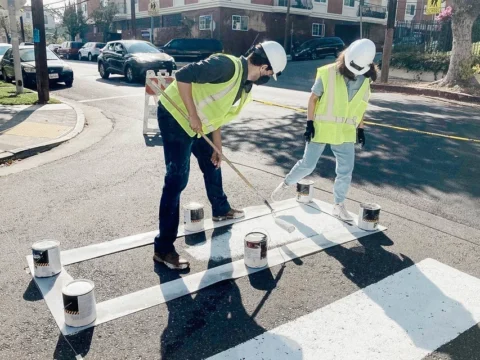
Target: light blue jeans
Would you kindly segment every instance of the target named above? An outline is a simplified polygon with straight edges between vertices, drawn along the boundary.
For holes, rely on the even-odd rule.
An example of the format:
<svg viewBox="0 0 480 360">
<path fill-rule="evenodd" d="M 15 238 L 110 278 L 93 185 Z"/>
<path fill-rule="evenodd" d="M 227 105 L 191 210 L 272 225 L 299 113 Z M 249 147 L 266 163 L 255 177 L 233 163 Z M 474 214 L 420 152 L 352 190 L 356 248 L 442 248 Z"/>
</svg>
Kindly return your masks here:
<svg viewBox="0 0 480 360">
<path fill-rule="evenodd" d="M 344 143 L 340 145 L 330 145 L 331 149 L 335 156 L 336 160 L 336 177 L 334 185 L 334 200 L 336 204 L 342 203 L 346 198 L 351 183 L 353 168 L 354 170 L 355 152 L 354 143 Z M 285 184 L 289 185 L 293 185 L 305 177 L 311 174 L 315 169 L 319 159 L 327 145 L 323 143 L 319 143 L 311 142 L 306 144 L 304 155 L 302 159 L 298 161 L 284 180 Z"/>
</svg>

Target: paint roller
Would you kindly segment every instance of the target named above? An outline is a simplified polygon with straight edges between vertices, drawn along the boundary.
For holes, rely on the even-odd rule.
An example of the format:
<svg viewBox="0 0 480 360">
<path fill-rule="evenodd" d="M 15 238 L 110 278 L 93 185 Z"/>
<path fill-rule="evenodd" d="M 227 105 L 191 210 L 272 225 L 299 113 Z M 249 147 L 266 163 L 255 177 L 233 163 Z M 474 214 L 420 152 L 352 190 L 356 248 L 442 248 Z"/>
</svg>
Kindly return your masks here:
<svg viewBox="0 0 480 360">
<path fill-rule="evenodd" d="M 267 199 L 263 196 L 260 193 L 248 180 L 234 165 L 216 146 L 210 139 L 201 132 L 199 133 L 205 141 L 214 149 L 214 151 L 221 155 L 222 159 L 229 165 L 244 182 L 247 186 L 251 188 L 254 192 L 263 202 L 269 209 L 273 217 L 276 224 L 280 227 L 286 231 L 290 233 L 295 231 L 295 226 L 281 219 L 277 218 L 274 210 Z M 151 81 L 147 78 L 150 86 L 154 88 L 163 95 L 172 106 L 188 121 L 190 121 L 186 113 L 168 96 L 158 83 Z"/>
</svg>

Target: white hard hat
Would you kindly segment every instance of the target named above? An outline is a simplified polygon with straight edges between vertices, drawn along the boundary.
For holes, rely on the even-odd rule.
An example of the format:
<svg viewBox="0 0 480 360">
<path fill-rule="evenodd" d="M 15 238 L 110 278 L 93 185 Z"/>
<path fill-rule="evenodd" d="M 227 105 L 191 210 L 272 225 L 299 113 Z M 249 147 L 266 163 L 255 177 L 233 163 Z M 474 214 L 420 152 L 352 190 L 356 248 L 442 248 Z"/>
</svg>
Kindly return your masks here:
<svg viewBox="0 0 480 360">
<path fill-rule="evenodd" d="M 371 40 L 367 39 L 362 39 L 354 42 L 349 46 L 345 54 L 345 65 L 353 74 L 358 75 L 362 75 L 369 71 L 370 67 L 374 60 L 376 53 L 376 46 Z"/>
<path fill-rule="evenodd" d="M 277 81 L 277 76 L 284 70 L 287 64 L 287 56 L 283 46 L 278 43 L 274 41 L 266 41 L 260 44 L 264 52 L 267 57 L 273 71 L 273 78 Z"/>
</svg>

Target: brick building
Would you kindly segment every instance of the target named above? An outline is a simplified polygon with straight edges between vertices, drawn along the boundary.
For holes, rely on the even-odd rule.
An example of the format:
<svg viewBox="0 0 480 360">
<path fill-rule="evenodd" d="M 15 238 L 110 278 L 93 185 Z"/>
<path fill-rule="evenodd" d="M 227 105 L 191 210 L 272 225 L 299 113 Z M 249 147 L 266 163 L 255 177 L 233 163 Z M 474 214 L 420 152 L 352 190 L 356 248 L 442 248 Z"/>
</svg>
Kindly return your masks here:
<svg viewBox="0 0 480 360">
<path fill-rule="evenodd" d="M 283 44 L 285 33 L 285 20 L 288 0 L 156 0 L 158 12 L 153 18 L 154 28 L 154 44 L 163 45 L 173 38 L 185 37 L 206 38 L 215 38 L 222 41 L 226 52 L 238 55 L 245 52 L 258 35 L 257 41 L 268 39 L 278 41 Z M 293 30 L 288 39 L 288 44 L 298 44 L 314 37 L 339 36 L 348 44 L 359 38 L 360 26 L 359 0 L 291 0 L 290 25 Z M 387 0 L 366 0 L 363 10 L 363 21 L 364 35 L 379 45 L 383 44 L 387 14 Z M 120 10 L 113 25 L 112 34 L 127 39 L 132 38 L 130 0 L 109 0 L 116 2 Z M 433 20 L 433 16 L 428 16 L 419 11 L 428 0 L 399 0 L 397 11 L 397 20 Z M 151 17 L 148 12 L 150 0 L 136 0 L 135 5 L 137 38 L 148 38 L 151 25 Z M 85 7 L 84 12 L 90 14 L 103 0 L 90 0 L 80 5 Z M 85 39 L 89 41 L 99 41 L 102 37 L 92 25 Z"/>
</svg>

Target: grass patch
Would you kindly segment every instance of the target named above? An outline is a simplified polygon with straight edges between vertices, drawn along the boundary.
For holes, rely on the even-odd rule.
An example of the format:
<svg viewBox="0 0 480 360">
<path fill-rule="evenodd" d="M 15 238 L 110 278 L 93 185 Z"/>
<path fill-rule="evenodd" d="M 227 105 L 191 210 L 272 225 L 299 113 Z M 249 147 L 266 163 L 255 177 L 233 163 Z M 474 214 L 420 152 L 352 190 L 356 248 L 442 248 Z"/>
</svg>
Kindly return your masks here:
<svg viewBox="0 0 480 360">
<path fill-rule="evenodd" d="M 38 97 L 37 93 L 31 90 L 24 88 L 24 92 L 20 95 L 16 95 L 16 87 L 15 85 L 3 82 L 0 82 L 0 105 L 34 105 L 38 102 Z M 49 104 L 60 104 L 61 102 L 54 98 L 50 98 Z"/>
</svg>

